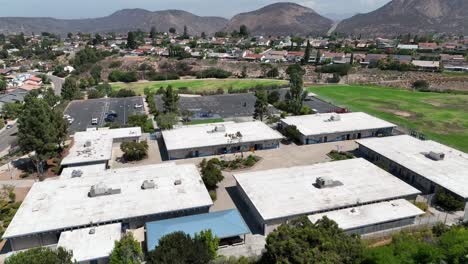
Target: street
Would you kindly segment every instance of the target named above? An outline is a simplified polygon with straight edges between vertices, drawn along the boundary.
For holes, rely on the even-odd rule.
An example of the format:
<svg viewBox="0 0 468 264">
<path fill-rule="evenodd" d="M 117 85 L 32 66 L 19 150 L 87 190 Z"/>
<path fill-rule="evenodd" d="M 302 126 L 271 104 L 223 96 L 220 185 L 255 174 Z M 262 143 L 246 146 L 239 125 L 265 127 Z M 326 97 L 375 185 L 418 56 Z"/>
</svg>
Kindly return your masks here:
<svg viewBox="0 0 468 264">
<path fill-rule="evenodd" d="M 16 124 L 11 128 L 9 129 L 3 129 L 0 133 L 0 157 L 6 154 L 8 154 L 7 149 L 12 145 L 16 145 L 17 143 L 17 139 L 16 135 L 18 131 L 18 128 Z"/>
<path fill-rule="evenodd" d="M 53 88 L 56 95 L 60 95 L 61 93 L 62 86 L 65 80 L 65 79 L 60 78 L 51 74 L 47 74 L 48 77 L 53 85 Z M 43 74 L 45 73 L 39 72 L 28 72 L 28 74 L 35 75 Z"/>
</svg>

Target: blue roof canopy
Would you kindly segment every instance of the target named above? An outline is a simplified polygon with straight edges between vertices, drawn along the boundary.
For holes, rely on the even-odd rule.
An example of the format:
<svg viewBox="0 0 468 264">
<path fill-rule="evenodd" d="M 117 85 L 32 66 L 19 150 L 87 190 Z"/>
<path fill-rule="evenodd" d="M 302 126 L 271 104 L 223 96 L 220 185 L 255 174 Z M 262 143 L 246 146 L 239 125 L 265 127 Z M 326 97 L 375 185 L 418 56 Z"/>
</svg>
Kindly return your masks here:
<svg viewBox="0 0 468 264">
<path fill-rule="evenodd" d="M 209 213 L 189 216 L 151 222 L 146 223 L 147 246 L 149 251 L 154 249 L 159 244 L 159 240 L 165 235 L 176 232 L 181 231 L 193 237 L 196 233 L 200 233 L 202 231 L 210 229 L 213 235 L 221 239 L 238 236 L 250 233 L 250 230 L 237 210 L 231 210 Z"/>
</svg>

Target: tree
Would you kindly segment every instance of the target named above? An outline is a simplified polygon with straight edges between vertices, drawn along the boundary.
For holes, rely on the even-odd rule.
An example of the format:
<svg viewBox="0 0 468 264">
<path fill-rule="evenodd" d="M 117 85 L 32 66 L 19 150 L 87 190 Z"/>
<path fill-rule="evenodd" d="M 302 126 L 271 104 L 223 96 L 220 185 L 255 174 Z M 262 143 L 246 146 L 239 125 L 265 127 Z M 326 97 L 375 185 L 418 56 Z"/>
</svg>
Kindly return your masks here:
<svg viewBox="0 0 468 264">
<path fill-rule="evenodd" d="M 176 125 L 178 121 L 178 119 L 177 114 L 168 112 L 168 113 L 159 114 L 155 119 L 159 128 L 163 130 L 172 129 L 174 125 Z"/>
<path fill-rule="evenodd" d="M 204 39 L 206 39 L 206 33 L 204 32 L 201 33 L 201 38 Z"/>
<path fill-rule="evenodd" d="M 154 40 L 155 38 L 156 40 L 157 35 L 157 31 L 155 26 L 152 26 L 150 32 L 150 38 Z"/>
<path fill-rule="evenodd" d="M 48 159 L 60 153 L 62 147 L 67 135 L 67 124 L 63 118 L 62 113 L 51 108 L 46 101 L 33 96 L 28 95 L 25 99 L 25 103 L 23 109 L 18 118 L 18 140 L 20 148 L 27 153 L 35 152 L 30 157 L 35 166 L 38 173 L 41 177 L 43 172 L 42 165 Z"/>
<path fill-rule="evenodd" d="M 60 100 L 61 99 L 60 96 L 56 95 L 53 89 L 51 88 L 47 88 L 43 93 L 43 98 L 47 103 L 49 106 L 49 107 L 53 108 Z"/>
<path fill-rule="evenodd" d="M 162 96 L 164 111 L 166 113 L 178 113 L 178 110 L 179 96 L 173 89 L 171 85 L 169 85 Z"/>
<path fill-rule="evenodd" d="M 219 239 L 213 235 L 211 230 L 205 230 L 198 233 L 196 233 L 194 239 L 196 241 L 198 241 L 204 244 L 207 248 L 211 256 L 211 259 L 214 259 L 217 255 L 217 250 L 219 246 Z"/>
<path fill-rule="evenodd" d="M 451 212 L 460 210 L 460 211 L 464 209 L 465 203 L 463 200 L 441 189 L 436 192 L 436 193 L 434 197 L 434 201 L 435 205 L 439 206 L 443 209 Z"/>
<path fill-rule="evenodd" d="M 273 104 L 277 103 L 280 99 L 280 94 L 278 90 L 275 90 L 268 93 L 268 103 L 273 105 Z"/>
<path fill-rule="evenodd" d="M 184 39 L 188 39 L 189 38 L 187 26 L 185 25 L 184 25 L 182 38 Z"/>
<path fill-rule="evenodd" d="M 20 103 L 15 102 L 15 103 L 8 102 L 3 105 L 1 112 L 1 116 L 6 119 L 10 119 L 12 120 L 17 118 L 21 112 L 23 108 L 23 105 Z"/>
<path fill-rule="evenodd" d="M 300 114 L 303 104 L 303 102 L 308 94 L 303 90 L 303 78 L 305 71 L 299 64 L 295 64 L 289 66 L 285 72 L 289 75 L 290 81 L 290 89 L 287 94 L 286 99 L 287 99 L 288 107 L 290 112 L 296 115 Z"/>
<path fill-rule="evenodd" d="M 109 264 L 140 264 L 143 260 L 143 253 L 139 243 L 133 237 L 132 233 L 127 233 L 122 237 L 120 241 L 116 241 L 113 249 L 110 255 L 109 260 Z"/>
<path fill-rule="evenodd" d="M 247 26 L 245 25 L 241 25 L 239 31 L 239 35 L 245 38 L 249 36 L 249 32 Z"/>
<path fill-rule="evenodd" d="M 22 264 L 26 263 L 31 264 L 73 264 L 72 257 L 73 255 L 71 251 L 67 251 L 65 248 L 59 247 L 55 250 L 50 248 L 42 247 L 34 248 L 24 251 L 16 253 L 12 255 L 5 260 L 5 264 Z"/>
<path fill-rule="evenodd" d="M 414 82 L 413 83 L 412 85 L 413 89 L 420 91 L 423 91 L 428 90 L 430 86 L 428 82 L 425 80 L 418 80 Z"/>
<path fill-rule="evenodd" d="M 172 28 L 169 28 L 169 33 L 174 34 L 176 33 L 176 29 L 174 27 L 170 27 Z"/>
<path fill-rule="evenodd" d="M 123 142 L 120 147 L 122 151 L 124 154 L 123 156 L 126 161 L 139 161 L 147 157 L 148 153 L 148 146 L 147 141 L 143 141 L 139 142 Z"/>
<path fill-rule="evenodd" d="M 301 217 L 287 224 L 283 224 L 267 236 L 265 249 L 266 251 L 262 257 L 261 263 L 287 263 L 291 264 L 308 263 L 333 263 L 352 264 L 361 262 L 364 248 L 358 236 L 350 236 L 344 233 L 343 230 L 339 229 L 337 224 L 325 217 L 316 223 L 312 223 L 305 217 Z"/>
<path fill-rule="evenodd" d="M 137 42 L 136 41 L 136 37 L 134 32 L 128 32 L 127 39 L 127 47 L 128 49 L 132 49 L 132 50 L 137 48 L 138 46 Z"/>
<path fill-rule="evenodd" d="M 127 124 L 132 127 L 141 127 L 144 133 L 153 133 L 154 131 L 153 123 L 149 120 L 147 115 L 145 114 L 135 114 L 137 115 L 133 115 L 129 116 Z"/>
<path fill-rule="evenodd" d="M 63 99 L 68 100 L 72 100 L 79 99 L 81 96 L 80 90 L 79 88 L 77 79 L 74 77 L 68 77 L 70 78 L 66 78 L 64 83 L 62 86 L 61 95 Z"/>
<path fill-rule="evenodd" d="M 263 122 L 264 117 L 269 114 L 268 113 L 268 96 L 266 91 L 264 90 L 259 90 L 258 92 L 257 90 L 255 94 L 256 98 L 254 114 L 253 115 L 254 119 L 258 119 Z"/>
<path fill-rule="evenodd" d="M 217 184 L 223 180 L 224 178 L 221 171 L 219 167 L 219 160 L 217 159 L 210 159 L 207 163 L 205 159 L 200 163 L 202 178 L 202 179 L 205 185 L 208 190 L 216 190 L 217 186 Z"/>
<path fill-rule="evenodd" d="M 158 264 L 162 263 L 169 264 L 180 264 L 184 263 L 193 264 L 204 264 L 208 263 L 213 259 L 211 250 L 210 250 L 205 242 L 201 239 L 192 239 L 189 235 L 182 232 L 175 232 L 162 237 L 159 241 L 159 245 L 153 250 L 149 249 L 148 264 Z"/>
<path fill-rule="evenodd" d="M 97 45 L 101 44 L 103 41 L 103 39 L 101 35 L 97 33 L 96 33 L 94 38 L 93 41 L 92 40 L 94 46 Z"/>
<path fill-rule="evenodd" d="M 69 32 L 67 35 L 68 40 L 69 39 L 72 39 L 73 37 L 73 33 Z"/>
<path fill-rule="evenodd" d="M 303 64 L 308 64 L 310 60 L 311 52 L 311 45 L 309 39 L 307 42 L 307 45 L 304 53 Z"/>
<path fill-rule="evenodd" d="M 7 85 L 6 81 L 0 79 L 0 93 L 5 93 L 7 89 Z"/>
</svg>

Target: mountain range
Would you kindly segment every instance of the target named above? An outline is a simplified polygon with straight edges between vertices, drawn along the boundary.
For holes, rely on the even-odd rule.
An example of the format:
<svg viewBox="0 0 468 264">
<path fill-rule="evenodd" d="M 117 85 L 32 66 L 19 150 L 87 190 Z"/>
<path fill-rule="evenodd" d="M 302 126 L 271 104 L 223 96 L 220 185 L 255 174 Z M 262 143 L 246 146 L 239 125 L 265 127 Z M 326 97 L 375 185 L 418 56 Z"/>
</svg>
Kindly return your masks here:
<svg viewBox="0 0 468 264">
<path fill-rule="evenodd" d="M 251 12 L 243 13 L 236 15 L 230 20 L 220 17 L 201 17 L 182 10 L 149 11 L 142 9 L 123 9 L 103 18 L 83 19 L 67 19 L 16 17 L 6 17 L 0 18 L 0 33 L 31 33 L 50 32 L 64 34 L 71 32 L 93 33 L 100 32 L 114 32 L 121 33 L 139 29 L 149 31 L 154 25 L 158 31 L 167 31 L 172 27 L 181 33 L 185 25 L 191 35 L 203 33 L 212 34 L 218 31 L 228 31 L 239 30 L 240 25 L 246 25 L 250 31 L 252 35 L 304 35 L 325 33 L 332 27 L 333 21 L 321 15 L 309 8 L 293 3 L 275 3 Z M 468 0 L 393 0 L 381 8 L 369 13 L 356 15 L 340 22 L 337 27 L 336 32 L 367 35 L 365 36 L 383 36 L 409 33 L 418 34 L 437 32 L 468 34 Z"/>
<path fill-rule="evenodd" d="M 382 7 L 372 12 L 365 14 L 359 14 L 344 20 L 338 26 L 336 31 L 341 32 L 371 36 L 393 35 L 410 33 L 413 34 L 423 34 L 440 32 L 460 34 L 468 34 L 468 0 L 393 0 Z"/>
</svg>

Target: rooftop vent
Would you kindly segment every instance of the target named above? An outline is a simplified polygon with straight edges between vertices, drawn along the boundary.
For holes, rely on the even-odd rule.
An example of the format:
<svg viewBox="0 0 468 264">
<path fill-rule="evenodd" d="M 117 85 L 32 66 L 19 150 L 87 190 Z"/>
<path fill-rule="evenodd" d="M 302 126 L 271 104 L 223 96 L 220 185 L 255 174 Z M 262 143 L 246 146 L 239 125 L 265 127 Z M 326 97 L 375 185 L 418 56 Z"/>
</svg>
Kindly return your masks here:
<svg viewBox="0 0 468 264">
<path fill-rule="evenodd" d="M 316 180 L 316 184 L 319 188 L 323 188 L 332 186 L 333 184 L 333 180 L 331 178 L 327 177 L 318 177 Z"/>
<path fill-rule="evenodd" d="M 210 133 L 225 132 L 226 130 L 226 129 L 224 125 L 217 125 L 211 130 L 207 132 Z"/>
<path fill-rule="evenodd" d="M 91 145 L 91 141 L 86 141 L 85 145 L 83 146 L 86 147 L 90 147 Z"/>
<path fill-rule="evenodd" d="M 121 193 L 121 189 L 115 189 L 109 188 L 105 185 L 101 183 L 99 184 L 98 184 L 91 186 L 90 192 L 88 194 L 89 197 L 95 197 L 109 195 L 117 194 Z"/>
<path fill-rule="evenodd" d="M 95 234 L 95 228 L 91 228 L 89 231 L 89 234 L 92 234 L 90 235 Z"/>
<path fill-rule="evenodd" d="M 340 115 L 336 114 L 332 114 L 329 119 L 325 120 L 325 122 L 333 122 L 340 121 L 341 119 Z"/>
<path fill-rule="evenodd" d="M 148 189 L 154 189 L 156 186 L 153 180 L 145 180 L 142 185 L 141 188 L 141 189 L 145 190 Z"/>
<path fill-rule="evenodd" d="M 182 183 L 183 182 L 179 179 L 174 181 L 174 185 L 181 185 Z"/>
<path fill-rule="evenodd" d="M 335 181 L 329 177 L 317 177 L 314 186 L 319 189 L 328 188 L 330 188 L 343 185 L 341 182 L 337 181 Z"/>
<path fill-rule="evenodd" d="M 445 156 L 445 154 L 440 152 L 438 153 L 432 151 L 425 155 L 429 158 L 435 161 L 437 161 L 444 160 Z"/>
<path fill-rule="evenodd" d="M 73 170 L 71 176 L 73 178 L 81 177 L 83 174 L 84 173 L 80 170 Z"/>
</svg>

